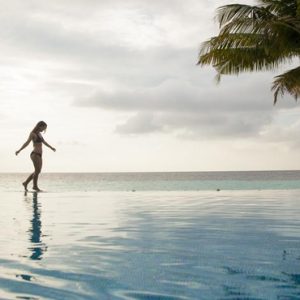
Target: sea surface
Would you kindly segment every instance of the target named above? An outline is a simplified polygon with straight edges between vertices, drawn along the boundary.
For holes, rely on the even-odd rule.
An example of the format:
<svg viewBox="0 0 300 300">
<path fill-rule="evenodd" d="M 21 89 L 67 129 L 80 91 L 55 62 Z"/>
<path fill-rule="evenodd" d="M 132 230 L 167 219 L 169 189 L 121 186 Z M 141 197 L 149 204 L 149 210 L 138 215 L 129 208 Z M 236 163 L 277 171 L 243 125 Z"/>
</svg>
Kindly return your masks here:
<svg viewBox="0 0 300 300">
<path fill-rule="evenodd" d="M 50 299 L 174 300 L 185 299 L 275 300 L 300 299 L 300 172 L 295 171 L 279 172 L 149 173 L 73 174 L 41 174 L 40 185 L 46 192 L 39 193 L 22 191 L 20 184 L 27 174 L 0 174 L 0 299 L 23 299 L 27 300 Z"/>
<path fill-rule="evenodd" d="M 77 191 L 175 191 L 182 191 L 219 190 L 263 190 L 300 189 L 300 171 L 245 171 L 243 172 L 175 172 L 115 173 L 51 173 L 41 174 L 40 179 L 40 187 L 48 190 L 60 192 Z M 29 174 L 8 174 L 0 173 L 0 190 L 10 190 L 10 191 L 22 189 L 21 183 L 26 179 Z"/>
</svg>

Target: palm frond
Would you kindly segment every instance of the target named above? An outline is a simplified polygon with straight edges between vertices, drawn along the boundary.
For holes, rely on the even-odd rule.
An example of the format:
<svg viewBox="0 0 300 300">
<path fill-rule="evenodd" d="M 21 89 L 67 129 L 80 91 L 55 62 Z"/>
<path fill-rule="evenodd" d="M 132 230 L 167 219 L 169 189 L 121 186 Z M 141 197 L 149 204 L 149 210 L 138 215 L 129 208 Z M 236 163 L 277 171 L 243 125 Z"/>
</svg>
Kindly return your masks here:
<svg viewBox="0 0 300 300">
<path fill-rule="evenodd" d="M 247 6 L 243 9 L 241 8 L 246 5 L 228 5 L 220 8 L 217 17 L 219 19 L 220 27 L 220 34 L 227 33 L 237 33 L 241 32 L 256 33 L 276 33 L 280 28 L 287 29 L 294 31 L 300 34 L 300 18 L 292 15 L 279 15 L 273 14 L 267 9 L 263 7 L 255 7 Z M 235 7 L 239 6 L 239 9 Z"/>
<path fill-rule="evenodd" d="M 278 99 L 278 95 L 283 96 L 286 92 L 292 95 L 295 99 L 296 101 L 300 95 L 300 67 L 291 70 L 280 75 L 275 77 L 276 78 L 274 82 L 273 81 L 272 91 L 274 91 L 274 104 L 276 104 Z"/>
<path fill-rule="evenodd" d="M 300 34 L 300 17 L 282 16 L 283 17 L 279 17 L 276 22 L 274 22 L 275 26 L 276 24 L 279 30 L 280 28 L 288 30 L 297 34 Z"/>
<path fill-rule="evenodd" d="M 281 47 L 272 40 L 267 40 L 263 34 L 224 34 L 210 39 L 202 44 L 199 56 L 198 64 L 203 65 L 207 65 L 212 64 L 217 70 L 223 74 L 238 74 L 244 71 L 271 70 L 279 66 L 280 63 L 290 62 L 293 57 L 300 55 L 300 48 L 298 53 L 293 47 L 290 48 L 286 46 L 285 48 Z"/>
<path fill-rule="evenodd" d="M 219 35 L 210 39 L 202 44 L 200 49 L 198 65 L 207 65 L 211 64 L 217 71 L 217 81 L 219 81 L 222 74 L 238 74 L 242 72 L 248 71 L 271 70 L 278 67 L 281 63 L 291 62 L 293 58 L 300 57 L 300 0 L 257 0 L 258 4 L 254 6 L 243 4 L 233 4 L 222 6 L 217 10 L 216 17 L 219 23 L 220 29 Z M 273 84 L 274 96 L 275 104 L 279 94 L 283 95 L 287 91 L 297 98 L 299 95 L 299 80 L 291 75 L 296 75 L 300 78 L 297 69 L 294 69 L 277 77 Z"/>
<path fill-rule="evenodd" d="M 239 74 L 242 72 L 248 71 L 252 72 L 253 71 L 272 70 L 277 67 L 281 64 L 287 62 L 291 62 L 292 58 L 289 58 L 283 55 L 281 58 L 275 57 L 270 56 L 272 55 L 266 55 L 264 49 L 252 49 L 242 48 L 238 49 L 216 50 L 200 57 L 199 64 L 204 65 L 212 64 L 215 69 L 221 74 Z"/>
<path fill-rule="evenodd" d="M 264 37 L 264 35 L 258 34 L 238 33 L 234 33 L 236 34 L 224 34 L 214 37 L 207 41 L 203 43 L 201 47 L 200 54 L 204 54 L 210 52 L 211 50 L 222 49 L 238 48 L 241 47 L 245 48 L 256 47 L 261 44 L 264 44 L 261 42 L 265 42 Z"/>
<path fill-rule="evenodd" d="M 279 16 L 288 15 L 292 15 L 296 16 L 295 11 L 296 13 L 297 7 L 297 0 L 283 0 L 285 1 L 279 0 L 259 0 L 260 5 L 265 7 L 266 9 Z"/>
<path fill-rule="evenodd" d="M 266 25 L 270 26 L 269 22 L 264 21 L 260 20 L 254 20 L 250 18 L 244 18 L 242 19 L 236 19 L 226 24 L 220 29 L 220 33 L 218 34 L 233 33 L 255 33 L 253 34 L 260 33 L 264 33 L 270 31 Z"/>
<path fill-rule="evenodd" d="M 232 4 L 228 5 L 222 6 L 218 8 L 216 14 L 216 18 L 218 21 L 220 28 L 221 28 L 225 25 L 235 20 L 239 20 L 247 18 L 254 19 L 258 18 L 258 17 L 264 15 L 262 16 L 266 17 L 266 15 L 271 16 L 272 14 L 270 13 L 262 7 L 248 5 L 242 4 Z"/>
</svg>

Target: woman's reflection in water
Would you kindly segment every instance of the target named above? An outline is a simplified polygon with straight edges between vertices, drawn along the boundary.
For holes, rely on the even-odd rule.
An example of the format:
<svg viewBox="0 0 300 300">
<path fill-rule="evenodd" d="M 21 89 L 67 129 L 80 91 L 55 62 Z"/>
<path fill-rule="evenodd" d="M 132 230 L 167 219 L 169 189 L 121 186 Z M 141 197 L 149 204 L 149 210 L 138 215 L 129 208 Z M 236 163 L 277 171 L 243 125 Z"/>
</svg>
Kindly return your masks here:
<svg viewBox="0 0 300 300">
<path fill-rule="evenodd" d="M 30 222 L 31 224 L 31 228 L 27 231 L 30 233 L 30 237 L 31 247 L 28 249 L 32 252 L 30 256 L 30 259 L 35 260 L 41 260 L 44 252 L 47 250 L 47 247 L 43 244 L 41 240 L 42 234 L 41 211 L 40 210 L 41 205 L 38 202 L 38 194 L 37 192 L 33 192 L 32 201 L 33 214 Z M 31 199 L 27 197 L 27 192 L 25 192 L 25 199 L 28 200 Z"/>
</svg>

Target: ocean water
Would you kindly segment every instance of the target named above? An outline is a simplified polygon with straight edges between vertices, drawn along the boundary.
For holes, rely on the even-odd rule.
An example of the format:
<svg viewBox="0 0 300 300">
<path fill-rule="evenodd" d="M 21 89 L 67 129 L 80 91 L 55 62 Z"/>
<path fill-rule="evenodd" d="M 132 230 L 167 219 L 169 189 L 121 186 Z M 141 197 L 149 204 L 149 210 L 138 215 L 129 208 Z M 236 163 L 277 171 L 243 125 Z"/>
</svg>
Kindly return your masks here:
<svg viewBox="0 0 300 300">
<path fill-rule="evenodd" d="M 128 173 L 55 173 L 41 174 L 40 179 L 40 187 L 50 191 L 64 192 L 73 191 L 180 191 L 219 190 L 263 190 L 300 189 L 300 171 L 249 171 L 247 172 L 170 172 Z M 15 191 L 23 188 L 20 183 L 26 179 L 28 174 L 0 174 L 0 190 L 9 191 Z"/>
<path fill-rule="evenodd" d="M 56 299 L 171 300 L 188 299 L 275 300 L 300 299 L 300 192 L 298 188 L 299 172 L 252 173 L 243 174 L 236 173 L 211 175 L 206 173 L 172 174 L 171 179 L 169 173 L 131 174 L 43 174 L 40 184 L 47 191 L 43 193 L 23 192 L 19 186 L 24 174 L 1 174 L 0 182 L 0 299 Z M 210 182 L 206 186 L 198 187 L 201 180 Z M 228 187 L 221 185 L 227 181 Z M 186 185 L 189 180 L 195 182 Z M 249 185 L 238 185 L 242 182 Z M 255 188 L 260 181 L 259 189 Z"/>
</svg>

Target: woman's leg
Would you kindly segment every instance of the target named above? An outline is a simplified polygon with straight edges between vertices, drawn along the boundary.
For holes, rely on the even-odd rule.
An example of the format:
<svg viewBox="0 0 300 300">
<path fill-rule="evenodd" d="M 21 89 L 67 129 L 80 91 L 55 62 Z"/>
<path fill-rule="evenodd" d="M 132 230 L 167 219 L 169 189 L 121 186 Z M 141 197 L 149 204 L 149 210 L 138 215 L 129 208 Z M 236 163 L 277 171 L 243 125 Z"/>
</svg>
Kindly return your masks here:
<svg viewBox="0 0 300 300">
<path fill-rule="evenodd" d="M 33 179 L 34 173 L 33 173 L 31 174 L 30 174 L 28 178 L 27 178 L 25 182 L 22 183 L 25 189 L 26 192 L 27 190 L 27 186 L 32 179 Z"/>
<path fill-rule="evenodd" d="M 39 191 L 37 190 L 41 190 L 38 187 L 38 178 L 41 171 L 42 165 L 42 159 L 39 155 L 35 154 L 33 154 L 32 153 L 31 158 L 33 162 L 35 171 L 34 170 L 33 177 L 33 189 Z"/>
</svg>

